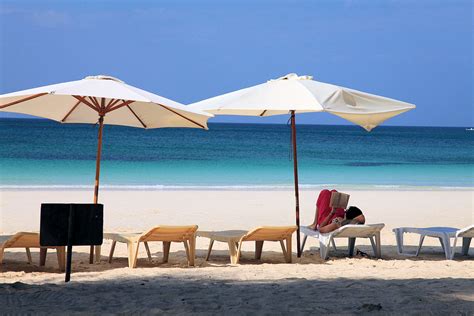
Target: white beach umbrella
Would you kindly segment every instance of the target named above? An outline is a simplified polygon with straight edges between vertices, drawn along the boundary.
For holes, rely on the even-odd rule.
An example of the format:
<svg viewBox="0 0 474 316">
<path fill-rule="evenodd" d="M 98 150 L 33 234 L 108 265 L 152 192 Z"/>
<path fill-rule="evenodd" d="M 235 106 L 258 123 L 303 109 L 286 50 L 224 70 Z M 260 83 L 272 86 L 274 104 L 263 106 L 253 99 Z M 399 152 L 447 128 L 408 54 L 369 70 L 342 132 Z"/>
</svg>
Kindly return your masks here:
<svg viewBox="0 0 474 316">
<path fill-rule="evenodd" d="M 96 163 L 96 172 L 94 194 L 94 203 L 98 202 L 100 170 L 100 162 L 102 142 L 102 133 L 104 124 L 129 126 L 143 128 L 179 127 L 200 128 L 207 129 L 207 120 L 213 115 L 197 110 L 192 110 L 183 105 L 173 101 L 129 85 L 118 79 L 108 76 L 88 76 L 81 80 L 62 83 L 0 95 L 0 111 L 21 113 L 50 119 L 64 123 L 86 123 L 99 124 L 98 135 L 98 145 Z"/>
<path fill-rule="evenodd" d="M 295 188 L 296 208 L 296 223 L 298 227 L 297 242 L 298 256 L 300 256 L 299 215 L 299 198 L 297 160 L 296 139 L 295 113 L 316 112 L 326 112 L 336 115 L 361 126 L 368 131 L 390 118 L 415 108 L 415 105 L 351 89 L 312 80 L 312 76 L 299 76 L 295 74 L 288 74 L 286 76 L 257 85 L 211 98 L 189 105 L 191 109 L 202 110 L 217 115 L 235 115 L 266 116 L 282 114 L 291 114 Z"/>
</svg>

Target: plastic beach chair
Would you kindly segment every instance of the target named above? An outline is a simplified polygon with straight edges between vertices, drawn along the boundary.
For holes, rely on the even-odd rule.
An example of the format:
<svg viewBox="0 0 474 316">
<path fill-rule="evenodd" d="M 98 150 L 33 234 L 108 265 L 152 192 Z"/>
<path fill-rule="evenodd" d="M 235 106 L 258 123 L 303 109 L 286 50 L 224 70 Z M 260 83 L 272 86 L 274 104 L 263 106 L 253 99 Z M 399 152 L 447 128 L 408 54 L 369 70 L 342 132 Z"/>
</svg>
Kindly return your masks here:
<svg viewBox="0 0 474 316">
<path fill-rule="evenodd" d="M 57 247 L 41 247 L 40 242 L 39 233 L 31 232 L 19 232 L 13 235 L 4 235 L 0 236 L 0 265 L 3 261 L 4 251 L 9 248 L 25 248 L 27 257 L 28 263 L 32 263 L 30 248 L 40 248 L 40 264 L 41 266 L 45 265 L 46 255 L 48 248 L 52 248 L 57 250 L 57 258 L 60 271 L 65 271 L 65 247 L 61 246 Z"/>
<path fill-rule="evenodd" d="M 185 247 L 188 263 L 190 266 L 194 266 L 195 252 L 195 234 L 198 228 L 197 224 L 189 226 L 157 226 L 144 233 L 104 233 L 104 238 L 113 240 L 109 257 L 109 263 L 112 262 L 113 255 L 115 248 L 117 242 L 126 243 L 128 248 L 128 263 L 130 268 L 136 268 L 139 245 L 143 241 L 150 262 L 152 260 L 151 253 L 147 242 L 158 241 L 163 242 L 163 263 L 168 262 L 171 242 L 182 242 Z"/>
<path fill-rule="evenodd" d="M 399 255 L 418 256 L 422 247 L 424 240 L 426 236 L 431 237 L 438 238 L 445 253 L 446 259 L 453 259 L 458 238 L 463 238 L 462 251 L 462 255 L 467 255 L 470 246 L 471 240 L 474 236 L 474 225 L 471 225 L 465 228 L 460 229 L 449 227 L 432 227 L 424 228 L 404 227 L 392 229 L 396 236 L 397 248 Z M 415 253 L 409 253 L 404 250 L 403 233 L 412 233 L 419 234 L 420 236 L 418 247 Z M 450 238 L 454 239 L 453 247 L 450 246 Z"/>
<path fill-rule="evenodd" d="M 300 226 L 300 232 L 304 235 L 301 247 L 301 251 L 302 253 L 308 237 L 312 237 L 318 239 L 319 243 L 320 255 L 322 259 L 328 259 L 329 253 L 329 247 L 331 243 L 335 249 L 334 238 L 348 238 L 349 256 L 353 256 L 354 252 L 356 238 L 367 238 L 370 240 L 374 253 L 377 258 L 381 258 L 381 252 L 380 231 L 384 228 L 385 224 L 381 223 L 379 224 L 357 225 L 346 225 L 328 233 L 321 233 L 308 227 Z"/>
<path fill-rule="evenodd" d="M 294 226 L 262 226 L 249 231 L 240 230 L 218 231 L 198 231 L 196 236 L 209 238 L 210 242 L 206 261 L 209 260 L 214 241 L 226 242 L 229 246 L 230 258 L 232 264 L 238 264 L 240 259 L 242 246 L 243 242 L 255 241 L 255 259 L 261 259 L 262 250 L 264 241 L 280 242 L 283 254 L 287 263 L 292 263 L 292 235 L 298 227 Z"/>
</svg>

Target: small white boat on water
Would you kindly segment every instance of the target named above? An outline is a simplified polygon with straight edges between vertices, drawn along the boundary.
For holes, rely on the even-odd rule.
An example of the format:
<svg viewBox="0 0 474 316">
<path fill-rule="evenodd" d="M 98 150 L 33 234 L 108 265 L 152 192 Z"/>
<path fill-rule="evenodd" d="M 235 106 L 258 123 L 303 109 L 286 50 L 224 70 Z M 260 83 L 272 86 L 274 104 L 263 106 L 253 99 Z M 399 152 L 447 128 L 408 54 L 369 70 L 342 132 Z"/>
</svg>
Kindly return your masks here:
<svg viewBox="0 0 474 316">
<path fill-rule="evenodd" d="M 466 128 L 466 131 L 474 131 L 474 128 Z"/>
</svg>

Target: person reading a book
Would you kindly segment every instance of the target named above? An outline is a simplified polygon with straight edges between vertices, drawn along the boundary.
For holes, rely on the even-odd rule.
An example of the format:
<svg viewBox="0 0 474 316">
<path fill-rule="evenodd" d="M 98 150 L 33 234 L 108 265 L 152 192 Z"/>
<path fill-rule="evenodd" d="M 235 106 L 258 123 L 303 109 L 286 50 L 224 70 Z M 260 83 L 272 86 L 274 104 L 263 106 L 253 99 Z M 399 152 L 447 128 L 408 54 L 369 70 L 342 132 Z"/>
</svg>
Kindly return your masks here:
<svg viewBox="0 0 474 316">
<path fill-rule="evenodd" d="M 310 229 L 317 230 L 323 221 L 327 219 L 329 223 L 336 217 L 344 217 L 345 206 L 346 208 L 347 204 L 341 207 L 332 208 L 330 204 L 332 195 L 339 193 L 335 190 L 323 189 L 319 194 L 316 204 L 315 217 L 313 223 L 308 226 Z M 330 213 L 332 214 L 328 219 Z M 334 211 L 331 213 L 332 209 Z"/>
<path fill-rule="evenodd" d="M 333 208 L 328 215 L 319 226 L 319 233 L 327 233 L 335 230 L 345 225 L 352 224 L 365 224 L 365 217 L 360 209 L 354 206 L 350 206 L 344 213 L 344 217 L 335 216 L 337 210 Z"/>
</svg>

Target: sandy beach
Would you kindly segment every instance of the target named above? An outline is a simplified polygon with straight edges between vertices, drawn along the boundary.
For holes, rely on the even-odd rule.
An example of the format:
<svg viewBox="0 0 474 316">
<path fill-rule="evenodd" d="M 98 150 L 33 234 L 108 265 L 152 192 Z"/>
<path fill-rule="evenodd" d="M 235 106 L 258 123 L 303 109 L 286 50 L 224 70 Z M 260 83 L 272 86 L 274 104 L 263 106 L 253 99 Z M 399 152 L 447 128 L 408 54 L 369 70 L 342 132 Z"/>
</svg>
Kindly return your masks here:
<svg viewBox="0 0 474 316">
<path fill-rule="evenodd" d="M 456 256 L 454 261 L 445 261 L 438 240 L 427 239 L 420 257 L 405 257 L 397 254 L 392 228 L 400 226 L 441 226 L 464 227 L 473 223 L 474 192 L 467 190 L 394 191 L 390 190 L 369 191 L 343 190 L 351 195 L 350 205 L 357 205 L 364 211 L 369 223 L 386 223 L 382 236 L 382 259 L 347 258 L 347 240 L 337 240 L 338 251 L 331 253 L 328 261 L 320 260 L 316 241 L 310 239 L 301 259 L 294 255 L 292 264 L 285 264 L 278 243 L 266 243 L 261 262 L 253 259 L 253 244 L 244 245 L 241 265 L 230 265 L 226 244 L 216 243 L 210 262 L 204 260 L 208 244 L 208 239 L 198 238 L 196 267 L 187 267 L 183 245 L 172 244 L 169 264 L 161 264 L 161 243 L 150 244 L 154 261 L 149 263 L 144 248 L 139 251 L 138 268 L 133 270 L 127 267 L 126 246 L 118 243 L 112 265 L 106 262 L 111 243 L 104 240 L 101 263 L 88 265 L 88 247 L 74 247 L 72 283 L 63 284 L 64 275 L 58 272 L 55 254 L 49 254 L 45 268 L 38 266 L 39 253 L 33 249 L 33 265 L 26 264 L 26 255 L 22 249 L 7 251 L 0 272 L 0 301 L 3 313 L 51 313 L 51 305 L 58 305 L 56 312 L 97 314 L 108 313 L 180 313 L 249 314 L 264 312 L 269 314 L 310 313 L 356 314 L 374 311 L 389 314 L 474 314 L 474 264 L 472 247 L 469 257 Z M 292 191 L 125 191 L 103 190 L 99 198 L 105 206 L 104 231 L 139 232 L 158 224 L 178 225 L 195 223 L 203 230 L 249 229 L 262 225 L 286 225 L 294 223 L 293 195 Z M 6 190 L 1 192 L 0 232 L 4 234 L 20 231 L 37 231 L 39 227 L 40 202 L 88 202 L 92 192 L 85 190 L 70 191 L 58 190 L 36 191 Z M 317 193 L 310 191 L 301 191 L 301 215 L 303 224 L 311 222 Z M 372 255 L 369 240 L 358 240 L 355 247 Z M 406 242 L 413 251 L 419 239 L 415 236 L 407 235 Z"/>
<path fill-rule="evenodd" d="M 474 212 L 473 0 L 442 1 L 188 0 L 120 0 L 68 1 L 0 0 L 0 315 L 441 315 L 474 316 Z M 103 233 L 101 207 L 69 205 L 103 203 Z M 43 203 L 67 203 L 42 208 Z M 320 217 L 315 221 L 317 197 Z M 329 193 L 328 189 L 351 195 Z"/>
</svg>

